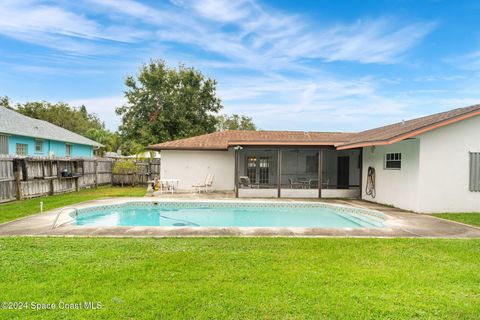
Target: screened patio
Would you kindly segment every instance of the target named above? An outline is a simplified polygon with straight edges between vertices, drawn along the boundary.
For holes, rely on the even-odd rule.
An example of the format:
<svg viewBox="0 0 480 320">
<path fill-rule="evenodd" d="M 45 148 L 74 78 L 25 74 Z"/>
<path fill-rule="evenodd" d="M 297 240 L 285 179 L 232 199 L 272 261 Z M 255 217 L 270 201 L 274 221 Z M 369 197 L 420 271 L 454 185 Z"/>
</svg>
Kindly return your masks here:
<svg viewBox="0 0 480 320">
<path fill-rule="evenodd" d="M 355 149 L 338 151 L 332 147 L 245 147 L 237 146 L 235 159 L 236 187 L 236 193 L 238 197 L 274 197 L 297 198 L 353 198 L 361 196 L 359 188 L 361 176 L 361 149 Z"/>
</svg>

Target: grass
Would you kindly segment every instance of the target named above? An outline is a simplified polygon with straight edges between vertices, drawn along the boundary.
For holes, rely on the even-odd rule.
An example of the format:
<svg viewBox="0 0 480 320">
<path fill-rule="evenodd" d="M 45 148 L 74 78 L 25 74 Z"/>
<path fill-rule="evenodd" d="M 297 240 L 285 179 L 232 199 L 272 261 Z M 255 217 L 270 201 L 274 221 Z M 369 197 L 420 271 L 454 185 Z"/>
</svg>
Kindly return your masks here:
<svg viewBox="0 0 480 320">
<path fill-rule="evenodd" d="M 43 201 L 45 211 L 85 201 L 108 197 L 131 196 L 142 196 L 146 193 L 144 187 L 126 187 L 125 188 L 104 186 L 97 189 L 86 189 L 76 192 L 65 194 L 43 197 L 0 204 L 0 223 L 2 223 L 40 212 L 40 202 Z"/>
<path fill-rule="evenodd" d="M 273 238 L 167 238 L 163 239 L 107 238 L 2 238 L 0 242 L 0 301 L 23 301 L 30 306 L 25 310 L 0 310 L 0 318 L 15 318 L 42 319 L 46 318 L 133 319 L 322 319 L 364 319 L 368 318 L 409 319 L 415 318 L 446 319 L 477 319 L 480 312 L 480 240 L 426 239 L 337 239 Z M 96 310 L 59 310 L 59 301 L 66 303 L 100 302 L 103 308 Z M 57 309 L 48 311 L 32 309 L 31 303 L 57 303 Z"/>
<path fill-rule="evenodd" d="M 475 226 L 480 226 L 480 212 L 474 213 L 476 212 L 471 212 L 473 213 L 446 213 L 434 214 L 434 216 L 463 223 Z"/>
</svg>

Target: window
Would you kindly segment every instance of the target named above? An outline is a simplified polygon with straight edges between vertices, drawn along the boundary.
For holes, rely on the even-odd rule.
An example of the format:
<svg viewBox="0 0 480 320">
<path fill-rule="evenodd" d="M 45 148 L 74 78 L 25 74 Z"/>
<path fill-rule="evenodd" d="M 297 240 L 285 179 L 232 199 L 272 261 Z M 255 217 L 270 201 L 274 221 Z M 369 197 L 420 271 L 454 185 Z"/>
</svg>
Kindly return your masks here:
<svg viewBox="0 0 480 320">
<path fill-rule="evenodd" d="M 480 152 L 470 152 L 470 172 L 469 187 L 469 191 L 473 191 L 478 192 L 480 191 Z"/>
<path fill-rule="evenodd" d="M 16 147 L 16 155 L 23 156 L 24 156 L 28 155 L 28 145 L 26 144 L 18 144 L 17 142 Z"/>
<path fill-rule="evenodd" d="M 66 146 L 66 157 L 71 157 L 72 151 L 72 145 L 68 144 Z"/>
<path fill-rule="evenodd" d="M 9 141 L 8 140 L 8 136 L 6 135 L 0 135 L 0 154 L 7 155 L 9 154 L 9 150 L 8 145 Z"/>
<path fill-rule="evenodd" d="M 257 160 L 256 157 L 252 156 L 254 157 L 248 157 L 246 158 L 247 170 L 247 175 L 252 183 L 255 183 L 256 181 L 256 164 Z"/>
<path fill-rule="evenodd" d="M 262 184 L 268 184 L 269 182 L 269 158 L 267 157 L 260 157 L 259 160 L 259 183 Z"/>
<path fill-rule="evenodd" d="M 43 153 L 43 140 L 37 139 L 35 141 L 35 153 Z"/>
<path fill-rule="evenodd" d="M 385 169 L 401 169 L 401 153 L 387 153 L 385 156 Z"/>
</svg>

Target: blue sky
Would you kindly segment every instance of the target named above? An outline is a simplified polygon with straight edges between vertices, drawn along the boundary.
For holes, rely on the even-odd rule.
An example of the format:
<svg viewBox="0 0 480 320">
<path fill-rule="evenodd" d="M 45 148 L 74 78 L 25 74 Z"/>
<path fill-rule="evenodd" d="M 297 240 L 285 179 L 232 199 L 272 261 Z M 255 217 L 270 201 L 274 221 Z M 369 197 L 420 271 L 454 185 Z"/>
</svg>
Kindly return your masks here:
<svg viewBox="0 0 480 320">
<path fill-rule="evenodd" d="M 171 67 L 181 63 L 195 67 L 218 81 L 218 93 L 225 107 L 224 112 L 250 115 L 261 129 L 320 131 L 356 131 L 453 108 L 480 103 L 480 1 L 411 1 L 407 0 L 369 1 L 284 1 L 173 0 L 169 1 L 97 0 L 66 1 L 2 0 L 0 4 L 0 95 L 7 95 L 15 102 L 38 100 L 63 101 L 76 105 L 85 104 L 89 111 L 97 113 L 111 130 L 120 122 L 113 109 L 123 103 L 124 77 L 129 74 L 135 74 L 141 65 L 151 59 L 164 59 Z"/>
</svg>

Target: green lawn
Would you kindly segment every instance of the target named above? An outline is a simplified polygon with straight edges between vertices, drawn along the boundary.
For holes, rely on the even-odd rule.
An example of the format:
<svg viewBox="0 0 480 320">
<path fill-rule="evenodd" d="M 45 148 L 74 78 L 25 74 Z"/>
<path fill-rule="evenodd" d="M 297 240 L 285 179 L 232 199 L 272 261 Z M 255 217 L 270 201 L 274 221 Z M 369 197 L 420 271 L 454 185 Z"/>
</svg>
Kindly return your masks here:
<svg viewBox="0 0 480 320">
<path fill-rule="evenodd" d="M 45 211 L 85 201 L 107 197 L 130 196 L 144 196 L 146 192 L 144 187 L 126 187 L 122 188 L 118 187 L 107 187 L 100 187 L 97 189 L 87 189 L 72 193 L 36 198 L 27 200 L 8 202 L 10 203 L 0 204 L 0 223 L 2 223 L 39 212 L 40 202 L 43 201 Z"/>
<path fill-rule="evenodd" d="M 22 310 L 0 310 L 0 318 L 18 318 L 39 319 L 50 318 L 171 319 L 175 318 L 190 319 L 320 319 L 385 319 L 477 319 L 480 314 L 480 240 L 412 239 L 325 239 L 285 238 L 167 238 L 163 239 L 87 238 L 0 238 L 0 301 L 26 301 L 30 309 Z M 103 307 L 98 310 L 58 310 L 59 301 L 67 303 L 100 302 Z M 52 311 L 37 311 L 32 309 L 31 303 L 57 303 L 57 309 Z"/>
<path fill-rule="evenodd" d="M 446 219 L 456 221 L 475 226 L 480 226 L 480 212 L 475 213 L 475 212 L 471 213 L 446 213 L 434 214 L 434 217 L 435 216 Z"/>
</svg>

